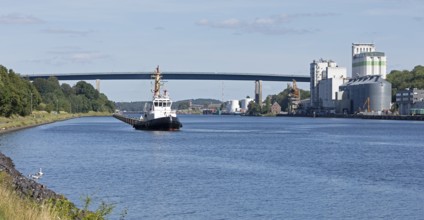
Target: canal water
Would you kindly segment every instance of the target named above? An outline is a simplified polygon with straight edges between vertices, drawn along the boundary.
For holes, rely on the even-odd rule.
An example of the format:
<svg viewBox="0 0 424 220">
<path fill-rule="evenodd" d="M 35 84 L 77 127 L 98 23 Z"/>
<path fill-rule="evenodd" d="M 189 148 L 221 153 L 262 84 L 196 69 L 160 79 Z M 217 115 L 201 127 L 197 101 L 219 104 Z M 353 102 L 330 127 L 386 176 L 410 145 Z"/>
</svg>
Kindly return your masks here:
<svg viewBox="0 0 424 220">
<path fill-rule="evenodd" d="M 39 182 L 64 195 L 81 207 L 85 196 L 90 196 L 95 201 L 92 208 L 96 208 L 100 201 L 116 205 L 110 219 L 118 219 L 123 212 L 127 211 L 126 219 L 381 219 L 423 219 L 424 212 L 424 122 L 347 119 L 219 116 L 179 116 L 184 126 L 180 132 L 139 131 L 111 117 L 95 117 L 81 118 L 45 125 L 0 136 L 0 151 L 13 159 L 18 169 L 24 174 L 35 173 L 41 166 L 45 175 Z"/>
</svg>

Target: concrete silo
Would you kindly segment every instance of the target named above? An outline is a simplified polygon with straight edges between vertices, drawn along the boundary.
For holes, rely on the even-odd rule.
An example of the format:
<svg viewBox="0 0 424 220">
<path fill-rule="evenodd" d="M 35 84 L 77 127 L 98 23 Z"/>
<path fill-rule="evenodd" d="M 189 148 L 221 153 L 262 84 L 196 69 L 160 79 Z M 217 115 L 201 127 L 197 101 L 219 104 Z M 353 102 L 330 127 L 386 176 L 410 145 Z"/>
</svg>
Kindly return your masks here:
<svg viewBox="0 0 424 220">
<path fill-rule="evenodd" d="M 382 76 L 378 75 L 370 75 L 351 79 L 344 84 L 340 86 L 340 93 L 342 96 L 342 100 L 338 107 L 338 112 L 345 112 L 351 114 L 361 112 L 368 112 L 368 108 L 372 112 L 376 113 L 380 113 L 385 110 L 390 110 L 391 102 L 391 91 L 392 87 L 390 83 L 382 78 Z"/>
</svg>

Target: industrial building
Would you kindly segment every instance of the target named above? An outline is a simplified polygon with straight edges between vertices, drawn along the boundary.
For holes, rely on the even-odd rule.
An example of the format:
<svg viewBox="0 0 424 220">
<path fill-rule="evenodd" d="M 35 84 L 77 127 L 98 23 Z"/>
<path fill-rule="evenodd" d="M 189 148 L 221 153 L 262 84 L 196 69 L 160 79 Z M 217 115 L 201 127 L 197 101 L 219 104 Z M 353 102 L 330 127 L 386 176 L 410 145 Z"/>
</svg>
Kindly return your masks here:
<svg viewBox="0 0 424 220">
<path fill-rule="evenodd" d="M 337 112 L 342 113 L 340 112 L 352 114 L 362 112 L 368 112 L 374 114 L 380 114 L 383 112 L 389 111 L 391 106 L 391 83 L 385 80 L 386 76 L 386 58 L 383 52 L 376 52 L 374 44 L 365 43 L 352 43 L 352 78 L 344 84 L 340 86 L 338 96 L 337 98 L 341 97 L 341 100 L 337 104 Z"/>
<path fill-rule="evenodd" d="M 226 107 L 227 113 L 240 113 L 240 109 L 239 100 L 231 100 L 226 103 Z"/>
<path fill-rule="evenodd" d="M 365 76 L 370 75 L 378 75 L 385 79 L 386 75 L 387 68 L 386 66 L 387 62 L 385 54 L 382 52 L 376 52 L 375 45 L 367 43 L 366 44 L 360 43 L 353 43 L 352 46 L 352 78 Z"/>
<path fill-rule="evenodd" d="M 390 110 L 391 104 L 391 84 L 385 80 L 387 60 L 384 52 L 377 52 L 374 44 L 366 43 L 352 43 L 352 78 L 348 80 L 346 68 L 340 67 L 332 60 L 314 60 L 310 65 L 310 73 L 311 79 L 310 83 L 311 99 L 310 104 L 313 111 L 332 113 L 345 113 L 352 114 L 360 112 L 372 112 L 372 114 L 378 114 Z"/>
<path fill-rule="evenodd" d="M 347 72 L 346 68 L 342 67 L 338 67 L 337 63 L 331 60 L 325 60 L 322 59 L 318 60 L 314 60 L 310 65 L 310 73 L 311 79 L 310 83 L 311 99 L 311 106 L 316 109 L 326 109 L 330 110 L 335 108 L 336 92 L 339 91 L 339 87 L 346 81 L 347 76 Z"/>
<path fill-rule="evenodd" d="M 341 86 L 340 85 L 340 90 L 337 95 L 341 100 L 337 102 L 337 112 L 341 113 L 345 113 L 352 114 L 362 112 L 370 112 L 380 114 L 385 111 L 390 110 L 391 104 L 391 91 L 392 87 L 390 83 L 382 78 L 382 76 L 375 75 L 371 76 L 366 76 L 353 78 Z"/>
<path fill-rule="evenodd" d="M 255 101 L 251 98 L 247 98 L 243 99 L 240 101 L 241 105 L 240 111 L 244 113 L 245 112 L 247 112 L 249 103 L 253 101 Z"/>
<path fill-rule="evenodd" d="M 412 89 L 407 89 L 396 92 L 396 102 L 398 106 L 398 110 L 400 115 L 424 115 L 424 90 L 420 90 L 416 88 Z"/>
</svg>

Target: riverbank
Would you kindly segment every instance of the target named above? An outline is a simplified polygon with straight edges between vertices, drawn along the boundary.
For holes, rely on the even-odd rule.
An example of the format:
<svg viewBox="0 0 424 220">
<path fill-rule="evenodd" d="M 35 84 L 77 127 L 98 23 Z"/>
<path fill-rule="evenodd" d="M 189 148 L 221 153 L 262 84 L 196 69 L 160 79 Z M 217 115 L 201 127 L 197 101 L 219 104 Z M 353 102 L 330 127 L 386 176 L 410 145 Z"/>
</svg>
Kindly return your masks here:
<svg viewBox="0 0 424 220">
<path fill-rule="evenodd" d="M 35 219 L 40 220 L 67 219 L 78 219 L 97 220 L 104 219 L 106 215 L 110 214 L 113 208 L 113 206 L 102 203 L 102 205 L 95 211 L 89 211 L 88 208 L 91 199 L 87 197 L 85 207 L 82 209 L 77 208 L 75 205 L 62 195 L 58 194 L 32 179 L 26 177 L 16 170 L 14 165 L 11 159 L 0 152 L 0 220 L 15 219 Z"/>
<path fill-rule="evenodd" d="M 111 114 L 107 112 L 90 112 L 86 113 L 70 114 L 66 112 L 54 113 L 50 113 L 42 111 L 37 111 L 30 115 L 25 117 L 17 116 L 13 116 L 9 118 L 0 117 L 0 134 L 3 133 L 11 132 L 22 129 L 30 128 L 32 127 L 64 120 L 81 117 L 100 116 L 111 116 Z"/>
<path fill-rule="evenodd" d="M 46 205 L 49 201 L 60 200 L 65 198 L 46 188 L 44 185 L 40 184 L 33 180 L 27 178 L 17 171 L 11 159 L 0 152 L 0 197 L 2 198 L 0 201 L 0 219 L 56 219 L 57 215 L 52 212 L 52 208 Z"/>
<path fill-rule="evenodd" d="M 13 219 L 102 219 L 112 211 L 113 206 L 102 203 L 102 205 L 95 212 L 88 211 L 88 207 L 91 199 L 87 197 L 85 209 L 78 209 L 75 205 L 62 195 L 58 194 L 32 179 L 28 178 L 17 171 L 11 159 L 0 152 L 0 220 Z M 0 118 L 0 134 L 33 127 L 41 125 L 70 119 L 80 117 L 105 116 L 109 116 L 109 113 L 92 112 L 80 114 L 70 114 L 62 112 L 58 114 L 54 114 L 45 112 L 35 112 L 31 115 L 26 117 L 15 116 L 10 118 Z"/>
</svg>

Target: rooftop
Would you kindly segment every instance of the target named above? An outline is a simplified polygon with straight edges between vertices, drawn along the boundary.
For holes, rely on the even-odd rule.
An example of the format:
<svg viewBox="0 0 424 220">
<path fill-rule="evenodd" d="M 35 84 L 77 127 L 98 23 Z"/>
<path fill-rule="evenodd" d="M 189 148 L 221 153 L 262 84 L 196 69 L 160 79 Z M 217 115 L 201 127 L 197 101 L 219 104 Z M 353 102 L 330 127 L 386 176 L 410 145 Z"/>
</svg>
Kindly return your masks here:
<svg viewBox="0 0 424 220">
<path fill-rule="evenodd" d="M 362 52 L 364 53 L 357 54 L 353 57 L 360 57 L 375 56 L 385 56 L 385 53 L 383 52 Z"/>
</svg>

